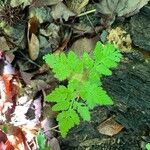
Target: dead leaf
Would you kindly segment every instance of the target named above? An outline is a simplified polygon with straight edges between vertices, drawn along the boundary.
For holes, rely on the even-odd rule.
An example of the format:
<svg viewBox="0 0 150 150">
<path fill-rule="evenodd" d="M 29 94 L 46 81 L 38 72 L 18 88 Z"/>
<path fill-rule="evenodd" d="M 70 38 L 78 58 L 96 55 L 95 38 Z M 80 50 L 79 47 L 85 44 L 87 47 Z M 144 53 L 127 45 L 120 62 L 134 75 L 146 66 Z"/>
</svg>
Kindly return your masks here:
<svg viewBox="0 0 150 150">
<path fill-rule="evenodd" d="M 79 39 L 73 43 L 73 44 L 70 49 L 74 51 L 80 58 L 86 50 L 87 54 L 88 53 L 92 52 L 90 51 L 94 49 L 97 39 L 97 37 L 93 37 L 95 38 L 89 38 L 91 39 L 85 38 L 83 38 Z"/>
<path fill-rule="evenodd" d="M 36 126 L 40 124 L 40 120 L 42 107 L 41 101 L 42 103 L 42 96 L 40 95 L 39 97 L 31 99 L 27 96 L 29 95 L 25 95 L 23 96 L 18 99 L 18 103 L 12 116 L 11 120 L 11 124 L 13 124 L 15 126 L 24 126 L 29 129 L 33 129 L 37 127 Z"/>
<path fill-rule="evenodd" d="M 26 149 L 25 138 L 22 132 L 19 128 L 16 128 L 16 129 L 12 135 L 8 135 L 8 139 L 11 143 L 13 146 L 15 150 L 28 150 L 30 149 Z"/>
<path fill-rule="evenodd" d="M 52 150 L 61 150 L 60 147 L 58 140 L 54 137 L 49 141 L 49 145 L 51 146 Z"/>
<path fill-rule="evenodd" d="M 5 121 L 6 118 L 10 118 L 11 115 L 14 110 L 15 104 L 15 100 L 14 100 L 17 94 L 18 90 L 18 84 L 15 70 L 9 62 L 5 56 L 5 55 L 1 50 L 0 52 L 0 70 L 0 120 L 1 122 Z"/>
<path fill-rule="evenodd" d="M 23 7 L 25 7 L 31 4 L 32 0 L 11 0 L 10 6 L 11 4 L 12 7 L 16 7 L 22 4 L 23 4 Z"/>
<path fill-rule="evenodd" d="M 48 6 L 55 5 L 60 2 L 64 0 L 43 0 L 45 1 L 37 0 L 33 0 L 32 2 L 32 6 L 37 7 Z"/>
<path fill-rule="evenodd" d="M 67 6 L 61 2 L 58 3 L 58 4 L 52 7 L 52 12 L 51 12 L 54 19 L 55 20 L 60 19 L 62 22 L 63 18 L 66 22 L 67 21 L 69 17 L 74 16 L 75 16 L 75 14 L 67 8 Z"/>
<path fill-rule="evenodd" d="M 21 70 L 20 73 L 23 80 L 26 84 L 30 84 L 31 80 L 31 79 L 34 75 L 35 74 L 29 73 L 28 73 L 24 71 Z"/>
<path fill-rule="evenodd" d="M 45 29 L 40 29 L 40 34 L 42 34 L 44 36 L 48 37 L 48 41 L 49 45 L 53 50 L 57 49 L 61 40 L 60 31 L 60 26 L 57 25 L 53 23 L 52 23 Z"/>
<path fill-rule="evenodd" d="M 79 14 L 80 14 L 83 9 L 89 2 L 89 0 L 66 0 L 67 5 L 70 9 L 71 10 L 76 13 Z"/>
<path fill-rule="evenodd" d="M 63 50 L 67 48 L 67 45 L 70 40 L 72 33 L 72 31 L 70 30 L 64 30 L 63 37 L 62 41 L 59 43 L 59 47 L 56 49 L 55 50 L 56 53 L 62 52 Z"/>
<path fill-rule="evenodd" d="M 97 128 L 101 134 L 108 135 L 108 136 L 112 136 L 119 133 L 124 127 L 118 123 L 111 117 L 109 118 L 105 121 L 100 124 Z"/>
<path fill-rule="evenodd" d="M 32 33 L 31 38 L 28 44 L 29 50 L 29 55 L 32 60 L 36 60 L 38 58 L 39 52 L 39 41 L 36 35 L 34 33 L 33 35 Z"/>
<path fill-rule="evenodd" d="M 28 30 L 27 34 L 28 44 L 28 49 L 29 55 L 32 60 L 36 60 L 38 58 L 39 52 L 39 40 L 36 35 L 38 31 L 39 25 L 38 19 L 34 16 L 35 17 L 30 18 L 29 22 L 28 23 Z"/>
<path fill-rule="evenodd" d="M 120 16 L 128 17 L 133 15 L 137 13 L 143 6 L 147 4 L 149 0 L 135 0 L 137 1 L 129 0 L 101 0 L 97 5 L 97 11 L 106 16 L 102 18 L 102 22 L 106 22 L 109 21 L 111 25 L 114 21 L 116 16 L 122 17 Z"/>
<path fill-rule="evenodd" d="M 0 49 L 5 50 L 3 51 L 9 50 L 10 50 L 10 49 L 5 38 L 6 37 L 1 36 L 3 37 L 0 37 Z"/>
<path fill-rule="evenodd" d="M 40 24 L 46 22 L 52 22 L 51 9 L 48 7 L 36 7 L 38 8 L 34 7 L 30 7 L 29 12 L 29 18 L 36 17 L 38 21 Z"/>
</svg>

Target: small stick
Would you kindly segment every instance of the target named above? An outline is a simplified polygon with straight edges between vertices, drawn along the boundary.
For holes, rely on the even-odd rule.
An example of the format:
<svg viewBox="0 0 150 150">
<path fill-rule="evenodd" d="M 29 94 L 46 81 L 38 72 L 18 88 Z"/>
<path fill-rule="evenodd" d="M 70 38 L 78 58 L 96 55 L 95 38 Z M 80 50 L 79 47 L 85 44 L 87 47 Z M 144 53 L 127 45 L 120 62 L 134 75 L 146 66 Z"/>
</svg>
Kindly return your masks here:
<svg viewBox="0 0 150 150">
<path fill-rule="evenodd" d="M 25 57 L 29 62 L 35 65 L 40 68 L 41 66 L 36 63 L 27 57 L 20 51 L 21 55 Z"/>
<path fill-rule="evenodd" d="M 82 13 L 76 16 L 79 17 L 84 16 L 89 14 L 92 13 L 96 12 L 96 9 L 92 9 L 94 10 L 90 10 Z"/>
</svg>

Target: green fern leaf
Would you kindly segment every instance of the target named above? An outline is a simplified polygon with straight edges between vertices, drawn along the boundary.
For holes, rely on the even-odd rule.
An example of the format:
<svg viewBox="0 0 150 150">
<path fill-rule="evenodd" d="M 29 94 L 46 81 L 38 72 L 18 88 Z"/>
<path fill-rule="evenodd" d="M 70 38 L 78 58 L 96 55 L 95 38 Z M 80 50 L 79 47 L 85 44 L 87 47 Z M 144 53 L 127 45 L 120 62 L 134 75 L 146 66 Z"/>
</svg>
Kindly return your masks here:
<svg viewBox="0 0 150 150">
<path fill-rule="evenodd" d="M 92 84 L 89 82 L 84 83 L 81 87 L 80 94 L 80 95 L 82 99 L 86 100 L 86 102 L 88 106 L 90 109 L 97 105 L 97 104 L 104 105 L 112 105 L 113 103 L 111 99 L 106 93 L 106 92 L 101 89 L 97 84 Z"/>
<path fill-rule="evenodd" d="M 100 79 L 101 75 L 96 71 L 95 70 L 94 68 L 93 71 L 92 69 L 89 73 L 89 78 L 88 79 L 93 85 L 93 83 L 96 84 L 101 85 L 101 83 Z"/>
<path fill-rule="evenodd" d="M 77 104 L 77 111 L 83 119 L 83 120 L 88 121 L 92 120 L 91 119 L 90 113 L 89 110 L 87 106 L 82 106 L 82 104 L 77 102 L 76 106 Z"/>
<path fill-rule="evenodd" d="M 61 111 L 68 110 L 70 106 L 70 102 L 66 101 L 62 101 L 58 103 L 54 105 L 53 104 L 52 111 Z"/>
<path fill-rule="evenodd" d="M 85 67 L 85 68 L 90 69 L 92 69 L 94 64 L 94 63 L 93 59 L 89 56 L 89 54 L 85 52 L 83 55 L 83 56 L 82 60 Z"/>
<path fill-rule="evenodd" d="M 97 99 L 97 104 L 104 105 L 113 105 L 113 101 L 112 100 L 108 95 L 105 90 L 104 90 L 100 87 L 98 91 L 97 91 L 99 94 L 99 99 Z"/>
<path fill-rule="evenodd" d="M 103 64 L 100 64 L 96 66 L 96 70 L 99 74 L 106 75 L 112 75 L 112 71 L 109 69 Z"/>
<path fill-rule="evenodd" d="M 65 79 L 70 75 L 72 70 L 71 69 L 69 65 L 68 64 L 67 58 L 65 54 L 63 53 L 59 54 L 61 55 L 55 55 L 53 54 L 44 56 L 44 59 L 46 62 L 52 69 L 55 74 L 54 76 L 61 81 Z"/>
<path fill-rule="evenodd" d="M 109 69 L 109 68 L 113 68 L 117 66 L 117 64 L 120 60 L 121 59 L 121 55 L 119 51 L 117 50 L 116 49 L 112 44 L 107 43 L 105 46 L 103 45 L 99 42 L 98 41 L 96 47 L 94 51 L 94 56 L 96 65 L 101 64 Z"/>
<path fill-rule="evenodd" d="M 64 111 L 58 114 L 57 119 L 57 120 L 59 123 L 59 127 L 62 137 L 66 137 L 67 134 L 69 130 L 70 129 L 76 125 L 79 125 L 80 121 L 78 114 L 73 110 L 71 109 L 67 111 Z"/>
<path fill-rule="evenodd" d="M 67 99 L 68 91 L 68 89 L 64 86 L 60 86 L 53 91 L 51 92 L 53 93 L 51 93 L 45 97 L 45 101 L 54 102 L 62 102 Z"/>
</svg>

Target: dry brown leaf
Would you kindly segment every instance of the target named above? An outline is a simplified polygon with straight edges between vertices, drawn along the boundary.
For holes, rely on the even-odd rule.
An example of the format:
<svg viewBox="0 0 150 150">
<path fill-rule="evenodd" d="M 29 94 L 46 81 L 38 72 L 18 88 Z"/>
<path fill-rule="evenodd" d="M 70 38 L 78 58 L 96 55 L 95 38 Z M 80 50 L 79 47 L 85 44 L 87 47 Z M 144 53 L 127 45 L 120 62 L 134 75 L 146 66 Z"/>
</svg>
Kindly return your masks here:
<svg viewBox="0 0 150 150">
<path fill-rule="evenodd" d="M 59 20 L 65 19 L 63 20 L 67 21 L 69 17 L 74 16 L 76 15 L 66 7 L 66 5 L 61 2 L 58 3 L 58 4 L 52 7 L 52 12 L 51 13 L 54 19 L 54 20 L 61 19 Z"/>
<path fill-rule="evenodd" d="M 110 118 L 109 118 L 105 121 L 100 124 L 97 128 L 101 134 L 108 135 L 108 136 L 112 136 L 120 132 L 124 127 L 120 124 L 115 121 L 111 116 Z"/>
<path fill-rule="evenodd" d="M 29 55 L 32 60 L 36 60 L 38 58 L 39 52 L 39 40 L 36 35 L 39 27 L 39 23 L 37 18 L 36 17 L 32 17 L 32 19 L 31 17 L 28 23 L 28 31 L 27 35 L 28 43 L 28 49 Z"/>
<path fill-rule="evenodd" d="M 1 36 L 3 37 L 0 37 L 0 49 L 6 51 L 6 50 L 10 50 L 10 49 L 5 38 L 6 37 Z"/>
<path fill-rule="evenodd" d="M 32 60 L 36 60 L 38 58 L 39 52 L 39 41 L 36 35 L 34 34 L 32 34 L 31 37 L 30 42 L 29 40 L 28 46 L 29 50 L 28 48 L 29 52 L 29 55 Z"/>
<path fill-rule="evenodd" d="M 74 12 L 78 14 L 80 14 L 83 9 L 89 2 L 89 0 L 66 0 L 67 6 Z"/>
<path fill-rule="evenodd" d="M 93 50 L 97 41 L 97 37 L 93 37 L 95 38 L 91 38 L 89 39 L 87 38 L 83 38 L 79 39 L 73 43 L 73 44 L 70 49 L 74 51 L 80 58 L 86 50 L 87 54 L 88 53 L 92 52 L 90 51 Z"/>
</svg>

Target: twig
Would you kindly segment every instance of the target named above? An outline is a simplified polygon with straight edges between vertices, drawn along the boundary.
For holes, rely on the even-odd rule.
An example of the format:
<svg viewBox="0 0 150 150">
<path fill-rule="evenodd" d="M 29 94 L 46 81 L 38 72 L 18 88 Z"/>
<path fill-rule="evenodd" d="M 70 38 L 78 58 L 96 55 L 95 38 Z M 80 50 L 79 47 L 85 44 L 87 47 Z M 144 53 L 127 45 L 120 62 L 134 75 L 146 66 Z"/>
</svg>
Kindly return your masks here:
<svg viewBox="0 0 150 150">
<path fill-rule="evenodd" d="M 78 15 L 76 16 L 79 17 L 84 16 L 89 14 L 92 13 L 96 12 L 96 9 L 92 9 L 94 10 L 90 10 L 85 12 Z"/>
<path fill-rule="evenodd" d="M 20 51 L 19 51 L 22 56 L 26 58 L 29 62 L 40 68 L 41 66 L 33 61 L 27 57 Z"/>
<path fill-rule="evenodd" d="M 59 127 L 59 125 L 56 126 L 55 126 L 47 130 L 43 131 L 45 134 L 45 132 L 53 130 L 57 132 L 61 132 L 55 129 Z"/>
</svg>

